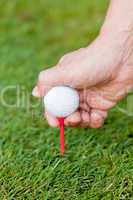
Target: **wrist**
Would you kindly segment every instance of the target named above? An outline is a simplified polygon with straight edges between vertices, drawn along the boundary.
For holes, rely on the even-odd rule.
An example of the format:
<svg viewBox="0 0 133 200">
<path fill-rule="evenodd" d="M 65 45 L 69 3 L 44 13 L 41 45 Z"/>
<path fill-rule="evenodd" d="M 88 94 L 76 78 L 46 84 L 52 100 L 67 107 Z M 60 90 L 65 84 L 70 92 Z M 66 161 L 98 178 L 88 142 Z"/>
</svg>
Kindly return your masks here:
<svg viewBox="0 0 133 200">
<path fill-rule="evenodd" d="M 114 23 L 114 22 L 110 20 L 106 20 L 101 28 L 100 33 L 100 34 L 104 34 L 104 35 L 106 34 L 112 36 L 128 37 L 132 35 L 133 37 L 133 16 L 131 21 L 130 19 L 128 20 L 122 21 L 122 18 L 121 21 L 118 21 Z"/>
<path fill-rule="evenodd" d="M 124 64 L 126 66 L 132 66 L 133 68 L 133 27 L 132 25 L 128 31 L 121 30 L 123 31 L 118 31 L 114 30 L 108 31 L 107 29 L 105 30 L 103 29 L 100 33 L 99 37 L 100 37 L 102 42 L 108 46 L 108 44 L 114 49 L 118 50 L 117 51 L 121 52 L 121 64 Z"/>
<path fill-rule="evenodd" d="M 100 35 L 101 34 L 105 35 L 106 34 L 111 36 L 112 37 L 120 37 L 125 38 L 130 37 L 131 34 L 133 30 L 133 0 L 111 0 L 111 2 L 108 10 L 107 15 L 105 19 L 105 21 L 101 29 Z"/>
</svg>

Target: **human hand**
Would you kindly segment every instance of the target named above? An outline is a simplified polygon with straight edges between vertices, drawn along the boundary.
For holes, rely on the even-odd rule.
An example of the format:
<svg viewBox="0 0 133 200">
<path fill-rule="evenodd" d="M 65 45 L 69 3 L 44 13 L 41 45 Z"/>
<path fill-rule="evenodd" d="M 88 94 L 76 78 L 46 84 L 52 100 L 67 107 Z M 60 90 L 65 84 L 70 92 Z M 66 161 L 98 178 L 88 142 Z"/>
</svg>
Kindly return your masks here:
<svg viewBox="0 0 133 200">
<path fill-rule="evenodd" d="M 123 98 L 132 87 L 133 85 L 133 61 L 132 42 L 130 38 L 125 35 L 121 37 L 111 36 L 106 35 L 102 33 L 92 44 L 85 48 L 80 49 L 71 53 L 69 53 L 62 57 L 58 63 L 53 68 L 42 71 L 39 75 L 37 86 L 34 88 L 33 93 L 34 96 L 42 97 L 46 92 L 49 88 L 59 85 L 67 85 L 72 87 L 78 90 L 80 97 L 80 105 L 78 110 L 70 116 L 65 119 L 65 124 L 68 126 L 76 126 L 98 128 L 102 125 L 107 115 L 108 110 L 114 106 L 119 100 Z M 47 113 L 44 114 L 51 126 L 58 126 L 58 122 L 56 118 Z"/>
</svg>

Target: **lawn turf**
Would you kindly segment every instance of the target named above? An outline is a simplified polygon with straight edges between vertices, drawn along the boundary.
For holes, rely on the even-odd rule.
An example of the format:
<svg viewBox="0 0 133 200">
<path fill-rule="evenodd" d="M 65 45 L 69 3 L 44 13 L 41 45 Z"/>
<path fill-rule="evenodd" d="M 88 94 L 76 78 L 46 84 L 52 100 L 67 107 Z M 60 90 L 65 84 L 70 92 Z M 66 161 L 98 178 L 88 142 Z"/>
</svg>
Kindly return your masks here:
<svg viewBox="0 0 133 200">
<path fill-rule="evenodd" d="M 16 92 L 15 87 L 20 93 L 20 102 L 18 106 L 8 107 L 4 105 L 2 99 L 0 99 L 0 200 L 21 200 L 25 199 L 32 200 L 86 200 L 90 199 L 95 200 L 123 200 L 133 199 L 133 118 L 121 113 L 117 107 L 111 110 L 108 118 L 103 127 L 97 130 L 92 129 L 66 128 L 66 152 L 64 157 L 60 157 L 59 152 L 59 131 L 49 127 L 43 118 L 41 102 L 38 107 L 33 107 L 38 101 L 31 97 L 31 91 L 36 82 L 38 73 L 44 68 L 54 65 L 63 54 L 86 45 L 92 41 L 97 35 L 104 18 L 108 3 L 108 0 L 53 0 L 9 0 L 0 0 L 0 7 L 0 91 L 9 86 L 13 86 L 12 90 L 6 92 L 4 97 L 9 104 L 16 102 Z"/>
</svg>

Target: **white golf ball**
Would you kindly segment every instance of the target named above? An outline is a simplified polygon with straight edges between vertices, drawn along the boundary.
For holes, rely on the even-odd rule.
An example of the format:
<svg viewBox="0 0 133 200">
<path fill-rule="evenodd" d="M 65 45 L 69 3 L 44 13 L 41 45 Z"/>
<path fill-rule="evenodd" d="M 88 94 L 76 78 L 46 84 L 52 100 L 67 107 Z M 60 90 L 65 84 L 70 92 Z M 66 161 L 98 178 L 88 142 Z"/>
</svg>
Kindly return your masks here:
<svg viewBox="0 0 133 200">
<path fill-rule="evenodd" d="M 53 87 L 46 95 L 44 98 L 44 103 L 46 111 L 47 111 L 52 115 L 56 117 L 66 117 L 73 113 L 75 111 L 76 111 L 79 106 L 79 96 L 77 91 L 72 88 L 65 86 L 56 86 L 58 87 Z"/>
</svg>

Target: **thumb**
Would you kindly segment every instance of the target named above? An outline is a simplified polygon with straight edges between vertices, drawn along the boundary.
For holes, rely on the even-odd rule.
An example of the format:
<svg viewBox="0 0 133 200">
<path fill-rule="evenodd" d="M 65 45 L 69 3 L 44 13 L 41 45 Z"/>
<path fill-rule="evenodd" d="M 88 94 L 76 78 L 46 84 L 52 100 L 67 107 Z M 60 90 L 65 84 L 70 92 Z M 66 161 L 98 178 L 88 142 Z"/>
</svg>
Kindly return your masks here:
<svg viewBox="0 0 133 200">
<path fill-rule="evenodd" d="M 37 85 L 33 90 L 32 94 L 34 95 L 32 96 L 40 97 L 44 96 L 44 95 L 47 91 L 48 90 L 52 87 L 62 85 L 66 85 L 74 87 L 74 85 L 72 83 L 72 79 L 73 75 L 69 72 L 67 72 L 66 68 L 62 67 L 55 66 L 55 67 L 45 70 L 41 72 L 40 72 L 38 80 Z"/>
</svg>

